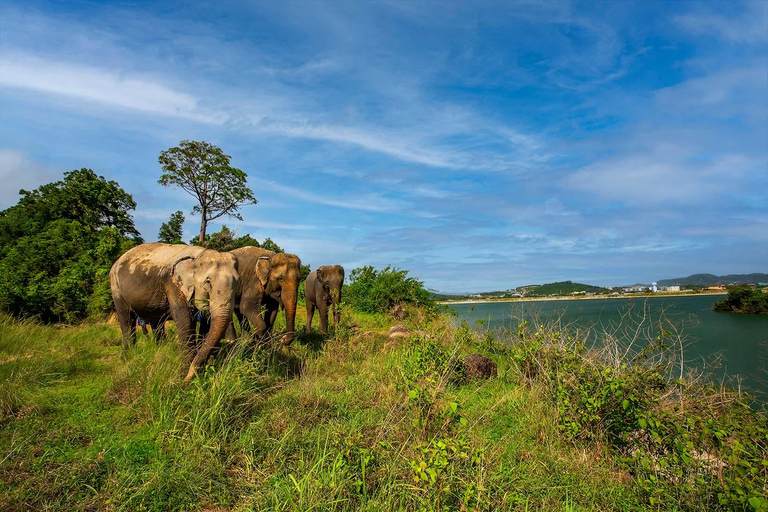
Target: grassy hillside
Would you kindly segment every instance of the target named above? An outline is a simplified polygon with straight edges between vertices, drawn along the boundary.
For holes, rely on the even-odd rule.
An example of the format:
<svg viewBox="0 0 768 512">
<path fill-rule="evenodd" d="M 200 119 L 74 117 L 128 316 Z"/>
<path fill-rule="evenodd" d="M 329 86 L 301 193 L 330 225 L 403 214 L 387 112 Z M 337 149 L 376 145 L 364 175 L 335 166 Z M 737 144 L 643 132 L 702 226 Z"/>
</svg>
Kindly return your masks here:
<svg viewBox="0 0 768 512">
<path fill-rule="evenodd" d="M 529 287 L 526 296 L 547 296 L 551 295 L 558 296 L 564 296 L 573 294 L 577 292 L 592 293 L 606 293 L 609 291 L 605 288 L 579 283 L 574 283 L 570 281 L 558 282 Z"/>
<path fill-rule="evenodd" d="M 387 342 L 384 332 L 391 322 L 386 317 L 347 312 L 335 336 L 304 335 L 290 349 L 271 344 L 255 349 L 243 340 L 222 349 L 204 375 L 186 388 L 180 384 L 181 363 L 174 343 L 158 345 L 141 335 L 137 347 L 124 359 L 120 353 L 118 328 L 103 324 L 59 328 L 0 317 L 0 510 L 501 510 L 692 510 L 761 507 L 766 474 L 766 422 L 730 394 L 695 392 L 689 385 L 663 383 L 662 352 L 652 352 L 653 359 L 625 360 L 628 366 L 587 351 L 558 326 L 520 326 L 518 333 L 475 335 L 467 327 L 454 328 L 447 319 L 412 312 L 407 322 L 414 335 L 396 342 Z M 487 381 L 467 380 L 458 357 L 475 351 L 491 356 L 498 365 L 498 377 Z"/>
<path fill-rule="evenodd" d="M 714 286 L 727 285 L 752 284 L 762 282 L 768 282 L 768 274 L 760 273 L 755 273 L 751 274 L 739 274 L 720 276 L 709 274 L 696 274 L 686 277 L 661 280 L 657 282 L 658 286 L 684 285 L 691 286 Z"/>
</svg>

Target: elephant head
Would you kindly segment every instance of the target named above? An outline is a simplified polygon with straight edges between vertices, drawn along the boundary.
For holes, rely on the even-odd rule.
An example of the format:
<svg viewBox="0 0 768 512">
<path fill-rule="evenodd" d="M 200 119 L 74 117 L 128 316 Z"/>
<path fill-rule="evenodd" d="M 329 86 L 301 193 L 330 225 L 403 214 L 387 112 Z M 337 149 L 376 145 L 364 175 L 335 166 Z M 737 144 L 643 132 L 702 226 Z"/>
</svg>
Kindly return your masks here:
<svg viewBox="0 0 768 512">
<path fill-rule="evenodd" d="M 318 282 L 321 284 L 324 294 L 324 300 L 332 305 L 334 325 L 337 326 L 340 320 L 340 310 L 339 305 L 342 298 L 341 294 L 343 282 L 345 276 L 343 267 L 339 265 L 318 266 L 316 273 Z"/>
<path fill-rule="evenodd" d="M 173 266 L 173 280 L 187 302 L 195 309 L 203 314 L 210 316 L 210 326 L 192 362 L 186 380 L 190 380 L 205 361 L 213 348 L 224 335 L 231 319 L 235 292 L 239 279 L 236 259 L 232 254 L 219 252 L 212 250 L 206 250 L 197 256 L 183 258 Z"/>
<path fill-rule="evenodd" d="M 264 294 L 279 302 L 285 310 L 286 318 L 286 333 L 281 339 L 281 343 L 288 345 L 292 343 L 295 332 L 295 319 L 298 297 L 298 289 L 301 276 L 301 261 L 296 255 L 283 253 L 276 253 L 259 257 L 255 271 L 258 279 L 264 290 Z"/>
</svg>

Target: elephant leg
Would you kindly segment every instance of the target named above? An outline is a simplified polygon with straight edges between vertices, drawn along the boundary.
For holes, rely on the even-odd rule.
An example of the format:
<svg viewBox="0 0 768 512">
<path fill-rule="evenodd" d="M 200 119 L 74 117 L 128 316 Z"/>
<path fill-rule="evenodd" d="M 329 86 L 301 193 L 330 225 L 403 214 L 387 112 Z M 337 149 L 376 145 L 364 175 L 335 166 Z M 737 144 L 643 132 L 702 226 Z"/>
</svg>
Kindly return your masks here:
<svg viewBox="0 0 768 512">
<path fill-rule="evenodd" d="M 328 325 L 328 305 L 323 301 L 318 304 L 319 316 L 319 323 L 320 321 L 319 329 L 321 333 L 326 333 Z"/>
<path fill-rule="evenodd" d="M 248 321 L 244 323 L 249 323 L 253 330 L 254 335 L 257 339 L 262 337 L 266 334 L 268 327 L 262 316 L 260 303 L 259 305 L 254 304 L 245 309 L 241 308 L 241 312 Z"/>
<path fill-rule="evenodd" d="M 310 333 L 311 331 L 311 327 L 314 314 L 314 305 L 311 301 L 307 300 L 306 303 L 307 319 L 306 328 L 306 332 Z"/>
<path fill-rule="evenodd" d="M 117 315 L 121 330 L 122 336 L 122 346 L 124 351 L 126 351 L 136 343 L 136 327 L 137 315 L 129 308 L 122 304 L 116 306 Z"/>
<path fill-rule="evenodd" d="M 176 324 L 180 345 L 187 358 L 187 365 L 193 359 L 197 348 L 197 336 L 195 330 L 195 320 L 194 316 L 190 311 L 186 303 L 182 304 L 171 308 L 171 314 L 173 319 Z"/>
</svg>

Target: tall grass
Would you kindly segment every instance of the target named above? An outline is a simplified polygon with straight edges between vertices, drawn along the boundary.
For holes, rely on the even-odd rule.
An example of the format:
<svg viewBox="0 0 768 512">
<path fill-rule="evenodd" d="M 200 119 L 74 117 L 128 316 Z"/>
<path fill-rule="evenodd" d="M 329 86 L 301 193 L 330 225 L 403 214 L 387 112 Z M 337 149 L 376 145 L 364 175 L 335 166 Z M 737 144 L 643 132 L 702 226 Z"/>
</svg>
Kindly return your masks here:
<svg viewBox="0 0 768 512">
<path fill-rule="evenodd" d="M 405 320 L 414 335 L 398 344 L 387 344 L 383 333 L 393 320 L 346 311 L 341 326 L 329 335 L 303 334 L 288 348 L 273 340 L 257 345 L 246 338 L 223 344 L 201 375 L 188 386 L 181 385 L 182 360 L 174 342 L 158 344 L 144 336 L 126 358 L 121 357 L 117 327 L 91 324 L 62 330 L 0 316 L 0 397 L 4 416 L 0 425 L 0 510 L 52 509 L 171 510 L 576 510 L 730 508 L 713 497 L 717 476 L 701 493 L 676 491 L 680 483 L 655 466 L 668 459 L 659 458 L 639 420 L 663 418 L 661 412 L 674 410 L 674 402 L 693 394 L 678 382 L 678 395 L 650 392 L 630 376 L 657 367 L 660 360 L 619 362 L 617 348 L 589 352 L 565 327 L 542 323 L 505 334 L 477 333 L 464 326 L 456 329 L 447 317 L 410 314 Z M 636 422 L 626 428 L 627 440 L 648 456 L 632 460 L 632 450 L 617 442 L 624 430 L 603 420 L 621 421 L 623 399 L 606 395 L 601 407 L 588 409 L 598 420 L 581 417 L 584 389 L 597 396 L 621 380 L 622 392 L 646 393 L 625 419 Z M 462 373 L 461 356 L 474 352 L 486 353 L 498 363 L 498 377 L 489 381 L 468 381 Z M 662 495 L 651 493 L 643 482 L 653 472 Z M 745 504 L 760 481 L 759 476 L 749 476 Z"/>
</svg>

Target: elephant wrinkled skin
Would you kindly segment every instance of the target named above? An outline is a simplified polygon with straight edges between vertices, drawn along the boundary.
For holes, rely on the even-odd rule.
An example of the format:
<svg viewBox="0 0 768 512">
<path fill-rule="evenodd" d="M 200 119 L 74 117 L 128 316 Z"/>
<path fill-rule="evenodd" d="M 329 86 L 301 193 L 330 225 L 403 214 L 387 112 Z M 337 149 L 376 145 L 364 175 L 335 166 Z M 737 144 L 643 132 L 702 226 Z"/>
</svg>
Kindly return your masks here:
<svg viewBox="0 0 768 512">
<path fill-rule="evenodd" d="M 322 266 L 309 274 L 305 282 L 307 317 L 307 331 L 310 332 L 312 320 L 315 309 L 319 311 L 320 324 L 319 329 L 321 333 L 327 332 L 328 322 L 328 306 L 332 306 L 334 323 L 334 327 L 337 327 L 340 320 L 340 314 L 339 305 L 341 301 L 341 292 L 345 274 L 342 266 L 338 265 Z"/>
<path fill-rule="evenodd" d="M 179 338 L 188 357 L 189 369 L 184 382 L 191 380 L 204 363 L 211 351 L 223 336 L 231 322 L 235 290 L 239 281 L 236 258 L 230 254 L 193 246 L 152 243 L 137 246 L 125 253 L 115 262 L 110 271 L 111 290 L 123 338 L 123 348 L 127 349 L 135 343 L 135 330 L 137 315 L 149 324 L 154 330 L 160 328 L 169 317 L 175 321 Z M 195 317 L 201 313 L 201 340 L 195 333 Z"/>
<path fill-rule="evenodd" d="M 291 345 L 295 332 L 295 319 L 298 297 L 298 289 L 301 276 L 301 262 L 297 255 L 271 252 L 264 249 L 249 246 L 236 249 L 229 252 L 237 258 L 241 278 L 235 293 L 234 310 L 242 326 L 246 326 L 245 318 L 253 327 L 256 338 L 262 338 L 270 332 L 274 324 L 278 311 L 282 306 L 286 315 L 286 332 L 280 340 L 285 345 Z M 230 327 L 227 334 L 228 339 L 234 339 L 234 328 Z"/>
</svg>

